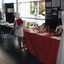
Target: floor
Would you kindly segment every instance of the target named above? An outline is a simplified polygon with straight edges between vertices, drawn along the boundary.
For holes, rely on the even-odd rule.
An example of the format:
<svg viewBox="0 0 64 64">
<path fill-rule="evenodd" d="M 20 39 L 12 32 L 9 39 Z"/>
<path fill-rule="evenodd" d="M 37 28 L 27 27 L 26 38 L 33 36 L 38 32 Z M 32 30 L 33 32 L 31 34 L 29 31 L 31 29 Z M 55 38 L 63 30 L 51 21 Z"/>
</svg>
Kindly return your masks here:
<svg viewBox="0 0 64 64">
<path fill-rule="evenodd" d="M 22 46 L 21 51 L 17 52 L 16 51 L 18 48 L 18 42 L 17 37 L 15 37 L 11 35 L 7 34 L 3 34 L 3 36 L 1 33 L 0 38 L 0 64 L 45 64 L 43 63 L 42 63 L 28 51 L 27 46 L 26 49 L 27 53 L 25 53 L 23 48 Z"/>
</svg>

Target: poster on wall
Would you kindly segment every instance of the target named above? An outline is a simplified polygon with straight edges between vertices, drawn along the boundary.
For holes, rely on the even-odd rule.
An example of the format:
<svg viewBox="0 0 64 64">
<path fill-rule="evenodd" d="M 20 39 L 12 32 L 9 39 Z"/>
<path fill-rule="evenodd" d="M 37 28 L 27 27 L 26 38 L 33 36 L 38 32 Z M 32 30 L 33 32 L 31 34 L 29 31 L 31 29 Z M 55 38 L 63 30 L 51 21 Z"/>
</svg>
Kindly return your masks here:
<svg viewBox="0 0 64 64">
<path fill-rule="evenodd" d="M 13 13 L 14 11 L 14 9 L 12 8 L 7 8 L 7 13 Z"/>
<path fill-rule="evenodd" d="M 51 19 L 51 9 L 46 9 L 46 19 Z"/>
</svg>

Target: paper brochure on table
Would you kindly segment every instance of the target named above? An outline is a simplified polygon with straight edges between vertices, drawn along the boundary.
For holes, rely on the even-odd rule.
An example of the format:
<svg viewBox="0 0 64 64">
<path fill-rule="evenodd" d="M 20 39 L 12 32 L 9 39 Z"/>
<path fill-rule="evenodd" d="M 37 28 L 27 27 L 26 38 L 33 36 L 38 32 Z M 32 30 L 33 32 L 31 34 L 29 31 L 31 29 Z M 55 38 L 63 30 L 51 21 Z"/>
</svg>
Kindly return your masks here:
<svg viewBox="0 0 64 64">
<path fill-rule="evenodd" d="M 31 29 L 25 29 L 28 30 L 33 30 Z"/>
<path fill-rule="evenodd" d="M 59 40 L 62 38 L 60 37 L 53 36 L 52 38 L 51 36 L 51 38 Z"/>
<path fill-rule="evenodd" d="M 48 35 L 48 33 L 40 33 L 42 34 L 37 34 L 43 36 L 45 35 Z"/>
<path fill-rule="evenodd" d="M 30 31 L 30 33 L 37 33 L 34 31 Z"/>
</svg>

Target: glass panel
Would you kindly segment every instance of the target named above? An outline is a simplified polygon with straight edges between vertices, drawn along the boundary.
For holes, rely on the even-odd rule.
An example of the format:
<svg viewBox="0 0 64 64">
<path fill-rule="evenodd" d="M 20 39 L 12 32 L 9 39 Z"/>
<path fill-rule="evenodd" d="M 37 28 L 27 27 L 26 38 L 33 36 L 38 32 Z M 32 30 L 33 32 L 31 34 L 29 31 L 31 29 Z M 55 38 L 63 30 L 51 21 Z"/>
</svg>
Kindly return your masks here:
<svg viewBox="0 0 64 64">
<path fill-rule="evenodd" d="M 34 3 L 30 3 L 30 13 L 31 15 L 35 15 L 36 17 L 37 13 L 37 2 L 32 2 Z"/>
<path fill-rule="evenodd" d="M 21 15 L 21 17 L 29 17 L 33 18 L 31 17 L 36 18 L 40 18 L 45 19 L 45 2 L 34 2 L 30 3 L 20 3 L 19 6 L 20 4 L 19 8 L 20 6 L 19 11 Z"/>
<path fill-rule="evenodd" d="M 20 14 L 21 12 L 21 17 L 31 17 L 30 12 L 30 3 L 22 3 L 21 5 L 21 9 L 20 12 L 21 10 Z"/>
<path fill-rule="evenodd" d="M 41 18 L 44 14 L 45 16 L 45 2 L 39 2 L 39 15 L 41 15 Z"/>
<path fill-rule="evenodd" d="M 16 3 L 16 0 L 4 0 L 4 3 Z"/>
</svg>

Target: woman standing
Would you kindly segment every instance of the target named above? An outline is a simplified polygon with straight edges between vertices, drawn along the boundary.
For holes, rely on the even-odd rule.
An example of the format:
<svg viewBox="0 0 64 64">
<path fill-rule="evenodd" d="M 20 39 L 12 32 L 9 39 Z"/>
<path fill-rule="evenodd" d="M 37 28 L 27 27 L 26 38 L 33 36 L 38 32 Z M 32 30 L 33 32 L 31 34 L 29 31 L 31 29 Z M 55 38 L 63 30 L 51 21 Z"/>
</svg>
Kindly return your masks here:
<svg viewBox="0 0 64 64">
<path fill-rule="evenodd" d="M 19 49 L 16 51 L 20 51 L 21 49 L 21 39 L 23 44 L 24 50 L 26 53 L 25 46 L 24 35 L 23 26 L 23 22 L 21 18 L 20 17 L 20 13 L 18 12 L 16 12 L 13 14 L 16 19 L 14 22 L 14 28 L 9 32 L 11 33 L 14 29 L 14 35 L 18 37 Z"/>
</svg>

